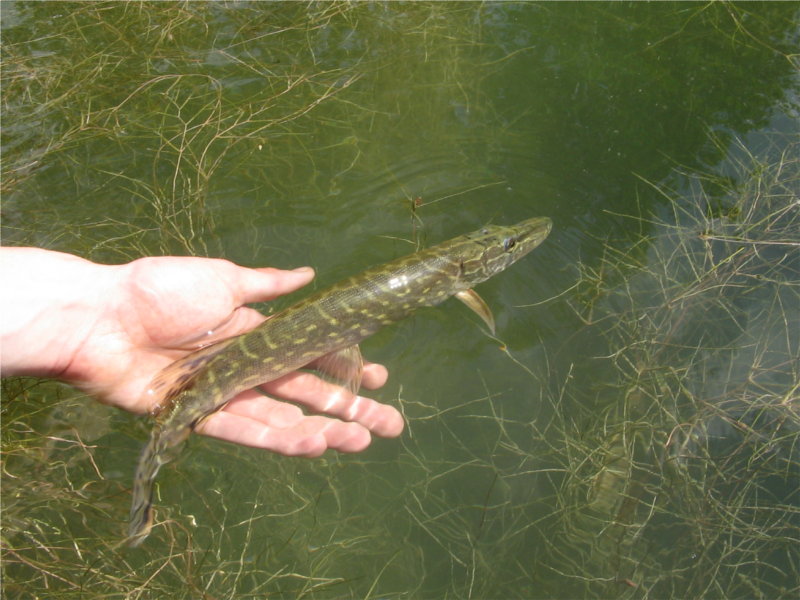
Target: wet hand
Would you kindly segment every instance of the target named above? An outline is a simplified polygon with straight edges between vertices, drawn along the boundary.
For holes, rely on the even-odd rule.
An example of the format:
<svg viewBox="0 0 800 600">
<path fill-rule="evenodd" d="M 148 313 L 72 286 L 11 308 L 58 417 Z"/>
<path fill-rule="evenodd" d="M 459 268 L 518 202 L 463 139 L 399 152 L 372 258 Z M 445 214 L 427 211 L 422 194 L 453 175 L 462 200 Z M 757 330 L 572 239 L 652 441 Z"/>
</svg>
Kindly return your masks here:
<svg viewBox="0 0 800 600">
<path fill-rule="evenodd" d="M 246 304 L 271 300 L 306 285 L 315 275 L 310 268 L 285 271 L 271 268 L 249 269 L 224 260 L 188 257 L 151 257 L 116 266 L 99 265 L 68 255 L 35 249 L 13 249 L 19 251 L 13 263 L 34 288 L 46 286 L 51 297 L 55 287 L 59 293 L 54 301 L 69 304 L 69 311 L 42 305 L 29 330 L 33 336 L 50 336 L 59 343 L 46 345 L 26 362 L 38 362 L 35 368 L 3 365 L 5 374 L 26 373 L 53 376 L 67 380 L 104 402 L 138 413 L 153 411 L 152 400 L 144 393 L 159 370 L 198 347 L 251 330 L 266 318 Z M 369 444 L 371 433 L 389 438 L 400 434 L 404 423 L 397 409 L 351 393 L 307 373 L 296 372 L 262 386 L 269 397 L 252 390 L 242 394 L 196 427 L 198 432 L 232 442 L 269 449 L 282 454 L 315 456 L 330 448 L 348 452 L 361 450 Z M 373 389 L 386 383 L 387 369 L 370 363 L 364 369 L 364 386 Z M 41 304 L 41 290 L 30 293 L 32 305 Z M 305 415 L 298 404 L 318 414 Z M 3 265 L 10 264 L 5 254 Z"/>
</svg>

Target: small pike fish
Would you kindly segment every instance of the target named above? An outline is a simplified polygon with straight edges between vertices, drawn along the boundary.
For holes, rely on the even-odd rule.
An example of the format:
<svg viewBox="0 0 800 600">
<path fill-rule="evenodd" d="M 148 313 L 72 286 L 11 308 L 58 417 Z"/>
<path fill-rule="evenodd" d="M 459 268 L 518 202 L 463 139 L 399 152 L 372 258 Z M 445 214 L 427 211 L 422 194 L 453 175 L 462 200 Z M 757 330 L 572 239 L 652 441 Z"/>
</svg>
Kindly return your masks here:
<svg viewBox="0 0 800 600">
<path fill-rule="evenodd" d="M 147 393 L 160 400 L 151 436 L 140 457 L 134 480 L 128 544 L 137 547 L 148 535 L 153 523 L 152 496 L 154 479 L 161 468 L 199 422 L 221 408 L 237 394 L 313 363 L 315 369 L 335 376 L 355 392 L 361 384 L 362 361 L 358 343 L 383 327 L 409 316 L 418 308 L 437 305 L 454 295 L 479 315 L 494 333 L 494 320 L 488 306 L 471 288 L 505 269 L 543 242 L 553 226 L 550 218 L 540 217 L 527 220 L 512 226 L 488 226 L 394 261 L 371 268 L 312 295 L 270 318 L 251 331 L 195 351 L 169 365 L 157 375 Z"/>
</svg>

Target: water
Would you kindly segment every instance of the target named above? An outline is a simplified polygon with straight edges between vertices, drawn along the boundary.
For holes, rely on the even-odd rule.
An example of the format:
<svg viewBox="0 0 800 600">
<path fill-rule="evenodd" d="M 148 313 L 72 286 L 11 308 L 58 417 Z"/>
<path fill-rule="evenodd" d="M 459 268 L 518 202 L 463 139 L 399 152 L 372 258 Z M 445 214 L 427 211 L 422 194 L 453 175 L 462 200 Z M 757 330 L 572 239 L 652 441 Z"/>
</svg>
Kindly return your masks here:
<svg viewBox="0 0 800 600">
<path fill-rule="evenodd" d="M 3 244 L 33 244 L 111 263 L 164 253 L 221 256 L 251 266 L 316 267 L 315 287 L 490 222 L 508 223 L 543 214 L 556 223 L 549 239 L 522 262 L 479 288 L 497 317 L 498 339 L 489 338 L 471 313 L 453 302 L 381 332 L 363 344 L 365 356 L 390 367 L 390 382 L 374 396 L 401 409 L 408 423 L 400 440 L 379 440 L 359 455 L 292 460 L 196 437 L 159 478 L 158 529 L 137 552 L 116 548 L 126 526 L 130 479 L 148 424 L 55 384 L 16 380 L 4 382 L 4 585 L 9 598 L 38 593 L 116 597 L 425 597 L 792 596 L 797 593 L 798 419 L 797 261 L 791 258 L 798 186 L 792 150 L 797 137 L 796 10 L 793 6 L 412 3 L 408 4 L 31 4 L 3 2 Z M 725 262 L 741 248 L 710 240 L 719 263 L 708 262 L 704 237 L 744 234 L 772 244 Z M 757 188 L 778 198 L 750 214 Z M 274 311 L 300 295 L 261 308 Z"/>
</svg>

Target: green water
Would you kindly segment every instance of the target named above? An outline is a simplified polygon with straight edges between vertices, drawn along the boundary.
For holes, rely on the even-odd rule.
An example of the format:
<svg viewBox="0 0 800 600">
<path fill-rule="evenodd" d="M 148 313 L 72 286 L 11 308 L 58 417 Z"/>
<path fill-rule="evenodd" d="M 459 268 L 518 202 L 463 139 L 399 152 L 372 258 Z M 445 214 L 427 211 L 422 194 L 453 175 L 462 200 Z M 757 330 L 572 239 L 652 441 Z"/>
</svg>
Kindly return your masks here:
<svg viewBox="0 0 800 600">
<path fill-rule="evenodd" d="M 3 584 L 6 597 L 201 598 L 309 597 L 348 598 L 794 597 L 798 594 L 800 314 L 797 21 L 797 4 L 319 3 L 2 3 L 2 232 L 4 245 L 37 245 L 112 264 L 157 254 L 220 256 L 251 266 L 315 266 L 318 286 L 492 221 L 506 224 L 541 214 L 554 220 L 552 236 L 526 260 L 479 288 L 497 317 L 498 339 L 489 338 L 471 313 L 452 302 L 381 332 L 362 345 L 367 358 L 387 364 L 391 380 L 373 396 L 403 410 L 407 429 L 398 440 L 376 440 L 363 454 L 295 460 L 196 437 L 158 479 L 158 527 L 141 550 L 116 548 L 125 530 L 133 469 L 148 423 L 101 405 L 57 383 L 9 380 L 3 386 Z"/>
</svg>

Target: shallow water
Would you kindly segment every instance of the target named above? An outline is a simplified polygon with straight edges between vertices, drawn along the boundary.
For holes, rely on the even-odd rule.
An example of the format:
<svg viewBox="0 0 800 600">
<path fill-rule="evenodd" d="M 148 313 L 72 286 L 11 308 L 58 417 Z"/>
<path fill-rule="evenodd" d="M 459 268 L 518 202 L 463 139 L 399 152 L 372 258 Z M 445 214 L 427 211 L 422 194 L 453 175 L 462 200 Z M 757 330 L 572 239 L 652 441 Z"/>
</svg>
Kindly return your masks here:
<svg viewBox="0 0 800 600">
<path fill-rule="evenodd" d="M 374 396 L 401 408 L 408 424 L 400 440 L 378 440 L 360 455 L 291 460 L 196 437 L 158 479 L 158 528 L 140 551 L 116 549 L 125 529 L 133 467 L 148 423 L 102 406 L 60 385 L 19 380 L 5 382 L 3 412 L 4 587 L 10 598 L 32 593 L 116 597 L 610 597 L 791 597 L 797 593 L 798 434 L 798 264 L 786 258 L 796 246 L 797 163 L 790 160 L 797 131 L 797 13 L 791 5 L 429 4 L 73 4 L 3 2 L 3 244 L 35 244 L 111 263 L 164 253 L 220 256 L 248 265 L 315 266 L 318 286 L 490 222 L 507 223 L 545 214 L 556 223 L 549 239 L 522 262 L 479 288 L 497 317 L 498 339 L 491 339 L 465 308 L 451 302 L 377 334 L 362 345 L 367 358 L 387 364 L 391 381 Z M 768 241 L 769 245 L 706 242 L 708 233 Z M 754 202 L 759 190 L 776 194 L 772 203 Z M 771 186 L 755 184 L 761 171 L 774 176 Z"/>
</svg>

